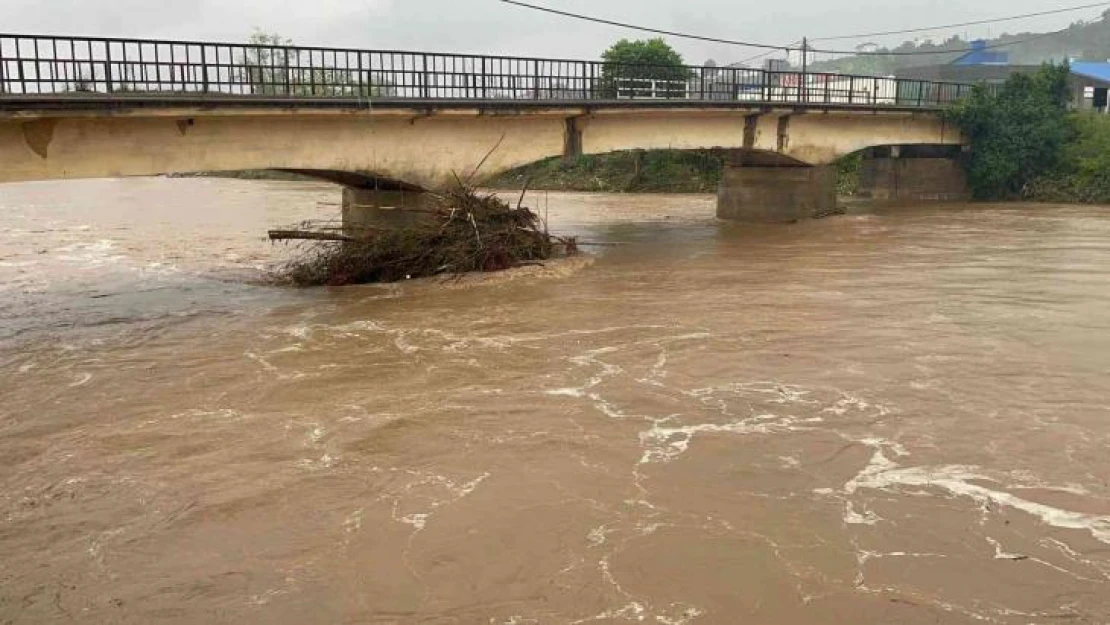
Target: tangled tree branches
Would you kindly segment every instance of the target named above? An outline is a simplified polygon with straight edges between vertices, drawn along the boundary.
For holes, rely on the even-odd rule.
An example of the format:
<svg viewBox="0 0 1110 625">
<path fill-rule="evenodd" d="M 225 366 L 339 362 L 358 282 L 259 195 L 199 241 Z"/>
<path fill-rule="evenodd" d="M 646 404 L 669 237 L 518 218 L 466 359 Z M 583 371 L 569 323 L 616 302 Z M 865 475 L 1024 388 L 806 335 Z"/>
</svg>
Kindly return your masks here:
<svg viewBox="0 0 1110 625">
<path fill-rule="evenodd" d="M 457 187 L 439 197 L 435 208 L 427 211 L 426 219 L 411 227 L 392 229 L 345 230 L 332 234 L 302 230 L 271 232 L 271 239 L 310 239 L 303 256 L 289 264 L 286 273 L 294 284 L 304 286 L 391 282 L 413 278 L 480 271 L 496 271 L 545 260 L 557 254 L 574 254 L 578 250 L 575 239 L 550 236 L 536 213 L 518 203 L 515 208 L 495 195 L 478 193 L 460 182 Z"/>
</svg>

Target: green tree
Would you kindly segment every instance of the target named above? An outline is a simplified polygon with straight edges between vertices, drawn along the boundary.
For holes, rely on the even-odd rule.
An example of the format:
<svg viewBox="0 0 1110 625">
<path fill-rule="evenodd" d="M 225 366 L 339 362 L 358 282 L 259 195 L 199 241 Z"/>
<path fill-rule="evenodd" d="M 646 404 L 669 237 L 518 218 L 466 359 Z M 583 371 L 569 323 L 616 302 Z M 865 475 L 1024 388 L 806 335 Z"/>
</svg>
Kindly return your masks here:
<svg viewBox="0 0 1110 625">
<path fill-rule="evenodd" d="M 284 94 L 286 84 L 290 76 L 290 58 L 283 48 L 293 44 L 292 40 L 283 37 L 275 33 L 269 33 L 256 29 L 248 41 L 248 45 L 243 52 L 235 76 L 236 80 L 247 84 L 252 94 L 263 95 L 273 95 Z"/>
<path fill-rule="evenodd" d="M 246 84 L 253 95 L 268 95 L 377 97 L 395 95 L 396 89 L 387 78 L 376 72 L 361 72 L 344 68 L 320 66 L 318 57 L 315 63 L 309 63 L 309 58 L 302 58 L 302 51 L 293 49 L 293 41 L 278 34 L 256 30 L 252 35 L 239 60 L 239 67 L 235 74 L 237 81 Z"/>
<path fill-rule="evenodd" d="M 633 41 L 621 39 L 602 54 L 603 66 L 601 96 L 610 98 L 643 97 L 666 97 L 675 98 L 684 96 L 690 72 L 684 65 L 683 57 L 661 38 Z"/>
<path fill-rule="evenodd" d="M 1065 146 L 1074 134 L 1067 114 L 1069 68 L 1065 65 L 1045 65 L 1036 75 L 1013 74 L 999 90 L 977 87 L 970 96 L 945 112 L 946 119 L 957 124 L 971 144 L 971 151 L 965 162 L 973 195 L 978 199 L 991 200 L 1016 198 L 1021 196 L 1026 185 L 1039 176 L 1058 167 L 1062 160 Z"/>
</svg>

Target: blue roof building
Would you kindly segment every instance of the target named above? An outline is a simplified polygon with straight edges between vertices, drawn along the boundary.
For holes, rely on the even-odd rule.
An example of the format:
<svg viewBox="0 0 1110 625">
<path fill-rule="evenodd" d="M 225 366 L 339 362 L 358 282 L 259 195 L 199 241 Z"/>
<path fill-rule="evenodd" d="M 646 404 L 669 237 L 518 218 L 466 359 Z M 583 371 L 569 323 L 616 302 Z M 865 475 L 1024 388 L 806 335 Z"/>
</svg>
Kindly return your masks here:
<svg viewBox="0 0 1110 625">
<path fill-rule="evenodd" d="M 970 65 L 1009 65 L 1009 53 L 1005 51 L 990 49 L 987 46 L 987 41 L 979 39 L 971 42 L 971 50 L 966 53 L 952 62 L 953 65 L 969 66 Z"/>
<path fill-rule="evenodd" d="M 1108 96 L 1110 89 L 1110 62 L 1073 62 L 1070 66 L 1074 97 L 1074 104 L 1078 110 L 1094 110 L 1104 113 L 1110 113 L 1110 104 Z"/>
</svg>

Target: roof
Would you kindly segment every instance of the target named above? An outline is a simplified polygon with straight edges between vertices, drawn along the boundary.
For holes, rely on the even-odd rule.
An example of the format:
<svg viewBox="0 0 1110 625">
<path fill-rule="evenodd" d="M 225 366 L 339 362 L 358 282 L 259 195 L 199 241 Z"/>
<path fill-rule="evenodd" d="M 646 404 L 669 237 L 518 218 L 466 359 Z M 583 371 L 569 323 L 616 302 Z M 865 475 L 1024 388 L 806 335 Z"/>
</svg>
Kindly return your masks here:
<svg viewBox="0 0 1110 625">
<path fill-rule="evenodd" d="M 993 51 L 987 45 L 987 41 L 979 39 L 971 42 L 971 49 L 951 63 L 955 65 L 1008 65 L 1009 61 L 1009 53 L 1002 51 Z"/>
<path fill-rule="evenodd" d="M 1074 74 L 1103 82 L 1110 83 L 1110 63 L 1090 62 L 1073 62 L 1070 66 L 1070 70 Z"/>
</svg>

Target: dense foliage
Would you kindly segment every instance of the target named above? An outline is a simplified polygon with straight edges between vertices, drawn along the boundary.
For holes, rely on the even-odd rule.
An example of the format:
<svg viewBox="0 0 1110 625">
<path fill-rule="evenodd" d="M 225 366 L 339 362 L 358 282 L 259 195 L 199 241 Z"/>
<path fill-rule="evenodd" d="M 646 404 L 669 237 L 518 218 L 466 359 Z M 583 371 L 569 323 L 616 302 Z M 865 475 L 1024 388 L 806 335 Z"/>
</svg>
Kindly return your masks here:
<svg viewBox="0 0 1110 625">
<path fill-rule="evenodd" d="M 1069 121 L 1072 131 L 1072 139 L 1064 148 L 1060 161 L 1055 169 L 1040 176 L 1029 184 L 1026 190 L 1026 197 L 1033 200 L 1055 202 L 1110 204 L 1110 116 L 1087 113 L 1070 115 Z"/>
<path fill-rule="evenodd" d="M 998 90 L 978 87 L 972 95 L 945 112 L 946 118 L 958 125 L 971 144 L 972 151 L 965 161 L 973 197 L 989 200 L 1021 198 L 1029 182 L 1059 168 L 1064 158 L 1064 149 L 1075 133 L 1067 114 L 1069 70 L 1067 66 L 1046 65 L 1035 75 L 1015 74 Z"/>
<path fill-rule="evenodd" d="M 607 97 L 674 97 L 684 94 L 689 73 L 685 67 L 683 57 L 661 38 L 633 41 L 621 39 L 602 54 L 603 68 L 602 89 Z"/>
</svg>

